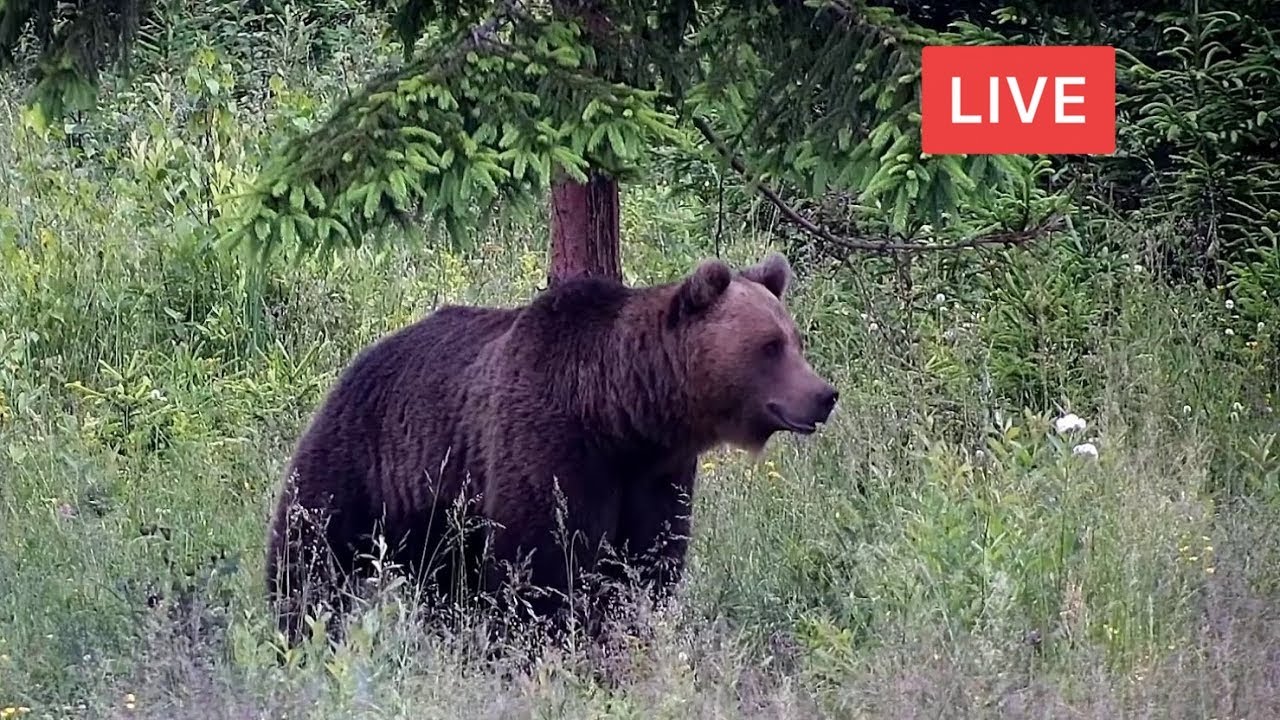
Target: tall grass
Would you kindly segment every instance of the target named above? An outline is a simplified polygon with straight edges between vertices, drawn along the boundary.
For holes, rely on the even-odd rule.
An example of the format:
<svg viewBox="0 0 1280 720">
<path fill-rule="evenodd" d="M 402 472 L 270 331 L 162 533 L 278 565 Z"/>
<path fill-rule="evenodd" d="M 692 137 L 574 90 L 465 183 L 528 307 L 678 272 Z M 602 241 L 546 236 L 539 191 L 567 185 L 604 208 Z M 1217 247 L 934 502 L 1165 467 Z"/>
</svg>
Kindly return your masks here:
<svg viewBox="0 0 1280 720">
<path fill-rule="evenodd" d="M 908 313 L 888 274 L 804 266 L 793 308 L 817 363 L 840 387 L 842 402 L 833 424 L 805 442 L 782 437 L 758 463 L 725 451 L 704 459 L 688 580 L 675 607 L 653 616 L 650 643 L 545 656 L 532 674 L 502 673 L 478 661 L 467 637 L 428 634 L 412 620 L 412 604 L 392 598 L 361 613 L 343 647 L 307 647 L 297 662 L 277 663 L 260 581 L 266 522 L 288 449 L 334 376 L 361 346 L 448 301 L 509 305 L 527 300 L 543 280 L 544 228 L 538 217 L 496 223 L 471 250 L 449 253 L 428 234 L 386 250 L 250 267 L 211 244 L 219 201 L 253 171 L 261 150 L 345 90 L 338 74 L 313 73 L 288 42 L 268 53 L 276 79 L 240 77 L 213 53 L 196 53 L 182 72 L 120 89 L 77 141 L 26 127 L 11 87 L 0 107 L 0 711 L 37 717 L 1117 717 L 1280 717 L 1279 447 L 1272 398 L 1215 290 L 1169 287 L 1142 266 L 1145 227 L 1115 227 L 1107 242 L 1083 247 L 1066 238 L 1003 258 L 998 269 L 959 283 L 941 262 L 918 270 L 918 301 Z M 709 204 L 665 189 L 658 180 L 626 190 L 624 262 L 633 283 L 673 279 L 713 251 Z M 742 263 L 765 252 L 769 229 L 735 219 L 723 254 Z M 1088 419 L 1086 430 L 1064 437 L 1051 421 L 1066 410 Z M 381 49 L 353 35 L 346 56 L 376 58 Z M 262 112 L 237 102 L 235 93 L 264 99 Z M 1096 460 L 1072 452 L 1085 441 L 1099 448 Z"/>
</svg>

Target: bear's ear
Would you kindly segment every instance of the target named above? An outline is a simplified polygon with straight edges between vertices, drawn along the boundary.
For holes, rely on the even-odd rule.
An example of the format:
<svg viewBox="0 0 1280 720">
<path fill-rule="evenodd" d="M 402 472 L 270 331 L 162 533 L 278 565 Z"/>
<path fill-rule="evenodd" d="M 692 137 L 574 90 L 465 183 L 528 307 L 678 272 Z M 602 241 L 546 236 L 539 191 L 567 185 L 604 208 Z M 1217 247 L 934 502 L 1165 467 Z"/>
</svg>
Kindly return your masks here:
<svg viewBox="0 0 1280 720">
<path fill-rule="evenodd" d="M 781 253 L 773 252 L 756 264 L 743 269 L 739 274 L 744 278 L 763 285 L 774 295 L 780 299 L 784 297 L 793 276 L 792 270 L 788 260 Z"/>
<path fill-rule="evenodd" d="M 696 313 L 707 309 L 725 292 L 732 280 L 732 271 L 723 261 L 711 259 L 701 262 L 693 273 L 682 282 L 676 294 L 671 319 L 674 321 L 688 314 Z"/>
</svg>

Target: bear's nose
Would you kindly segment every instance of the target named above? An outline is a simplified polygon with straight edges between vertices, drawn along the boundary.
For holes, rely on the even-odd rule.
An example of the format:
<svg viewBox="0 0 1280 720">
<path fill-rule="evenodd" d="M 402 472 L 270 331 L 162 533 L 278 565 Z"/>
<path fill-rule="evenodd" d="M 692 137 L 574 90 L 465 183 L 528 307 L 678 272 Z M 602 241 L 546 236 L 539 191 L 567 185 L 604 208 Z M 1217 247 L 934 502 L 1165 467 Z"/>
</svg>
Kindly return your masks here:
<svg viewBox="0 0 1280 720">
<path fill-rule="evenodd" d="M 839 396 L 838 390 L 833 387 L 829 386 L 820 393 L 818 400 L 819 407 L 823 409 L 824 413 L 829 414 L 834 408 Z"/>
</svg>

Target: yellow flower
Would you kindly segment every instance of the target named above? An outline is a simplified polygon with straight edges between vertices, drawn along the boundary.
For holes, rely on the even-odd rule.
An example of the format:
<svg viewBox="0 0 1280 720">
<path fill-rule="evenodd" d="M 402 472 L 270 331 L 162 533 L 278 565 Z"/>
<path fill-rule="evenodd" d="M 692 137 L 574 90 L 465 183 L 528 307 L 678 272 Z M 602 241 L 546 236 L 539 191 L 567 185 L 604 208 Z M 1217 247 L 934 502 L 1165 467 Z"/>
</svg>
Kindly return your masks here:
<svg viewBox="0 0 1280 720">
<path fill-rule="evenodd" d="M 774 470 L 770 470 L 767 474 L 767 477 L 776 481 L 784 479 L 781 474 Z"/>
<path fill-rule="evenodd" d="M 701 469 L 705 472 L 709 472 L 715 470 L 716 464 L 712 461 L 707 461 L 702 464 Z"/>
</svg>

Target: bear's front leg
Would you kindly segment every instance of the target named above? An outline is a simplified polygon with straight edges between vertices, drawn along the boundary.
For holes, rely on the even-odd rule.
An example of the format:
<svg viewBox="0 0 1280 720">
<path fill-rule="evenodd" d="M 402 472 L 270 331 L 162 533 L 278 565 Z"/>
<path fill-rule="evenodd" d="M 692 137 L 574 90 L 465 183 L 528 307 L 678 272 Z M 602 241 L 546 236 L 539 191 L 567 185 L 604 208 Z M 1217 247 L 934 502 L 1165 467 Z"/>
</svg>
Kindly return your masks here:
<svg viewBox="0 0 1280 720">
<path fill-rule="evenodd" d="M 654 604 L 659 605 L 670 596 L 683 575 L 690 538 L 692 505 L 697 463 L 696 457 L 679 462 L 677 468 L 629 486 L 620 525 L 618 542 L 624 550 L 623 558 L 639 581 L 646 587 Z"/>
<path fill-rule="evenodd" d="M 496 603 L 502 617 L 520 624 L 527 621 L 548 623 L 554 636 L 565 633 L 576 609 L 592 606 L 596 592 L 592 578 L 608 545 L 615 543 L 623 493 L 611 478 L 584 471 L 588 463 L 565 463 L 573 469 L 543 474 L 524 474 L 512 481 L 491 483 L 485 502 L 485 517 L 489 524 L 484 589 Z"/>
</svg>

